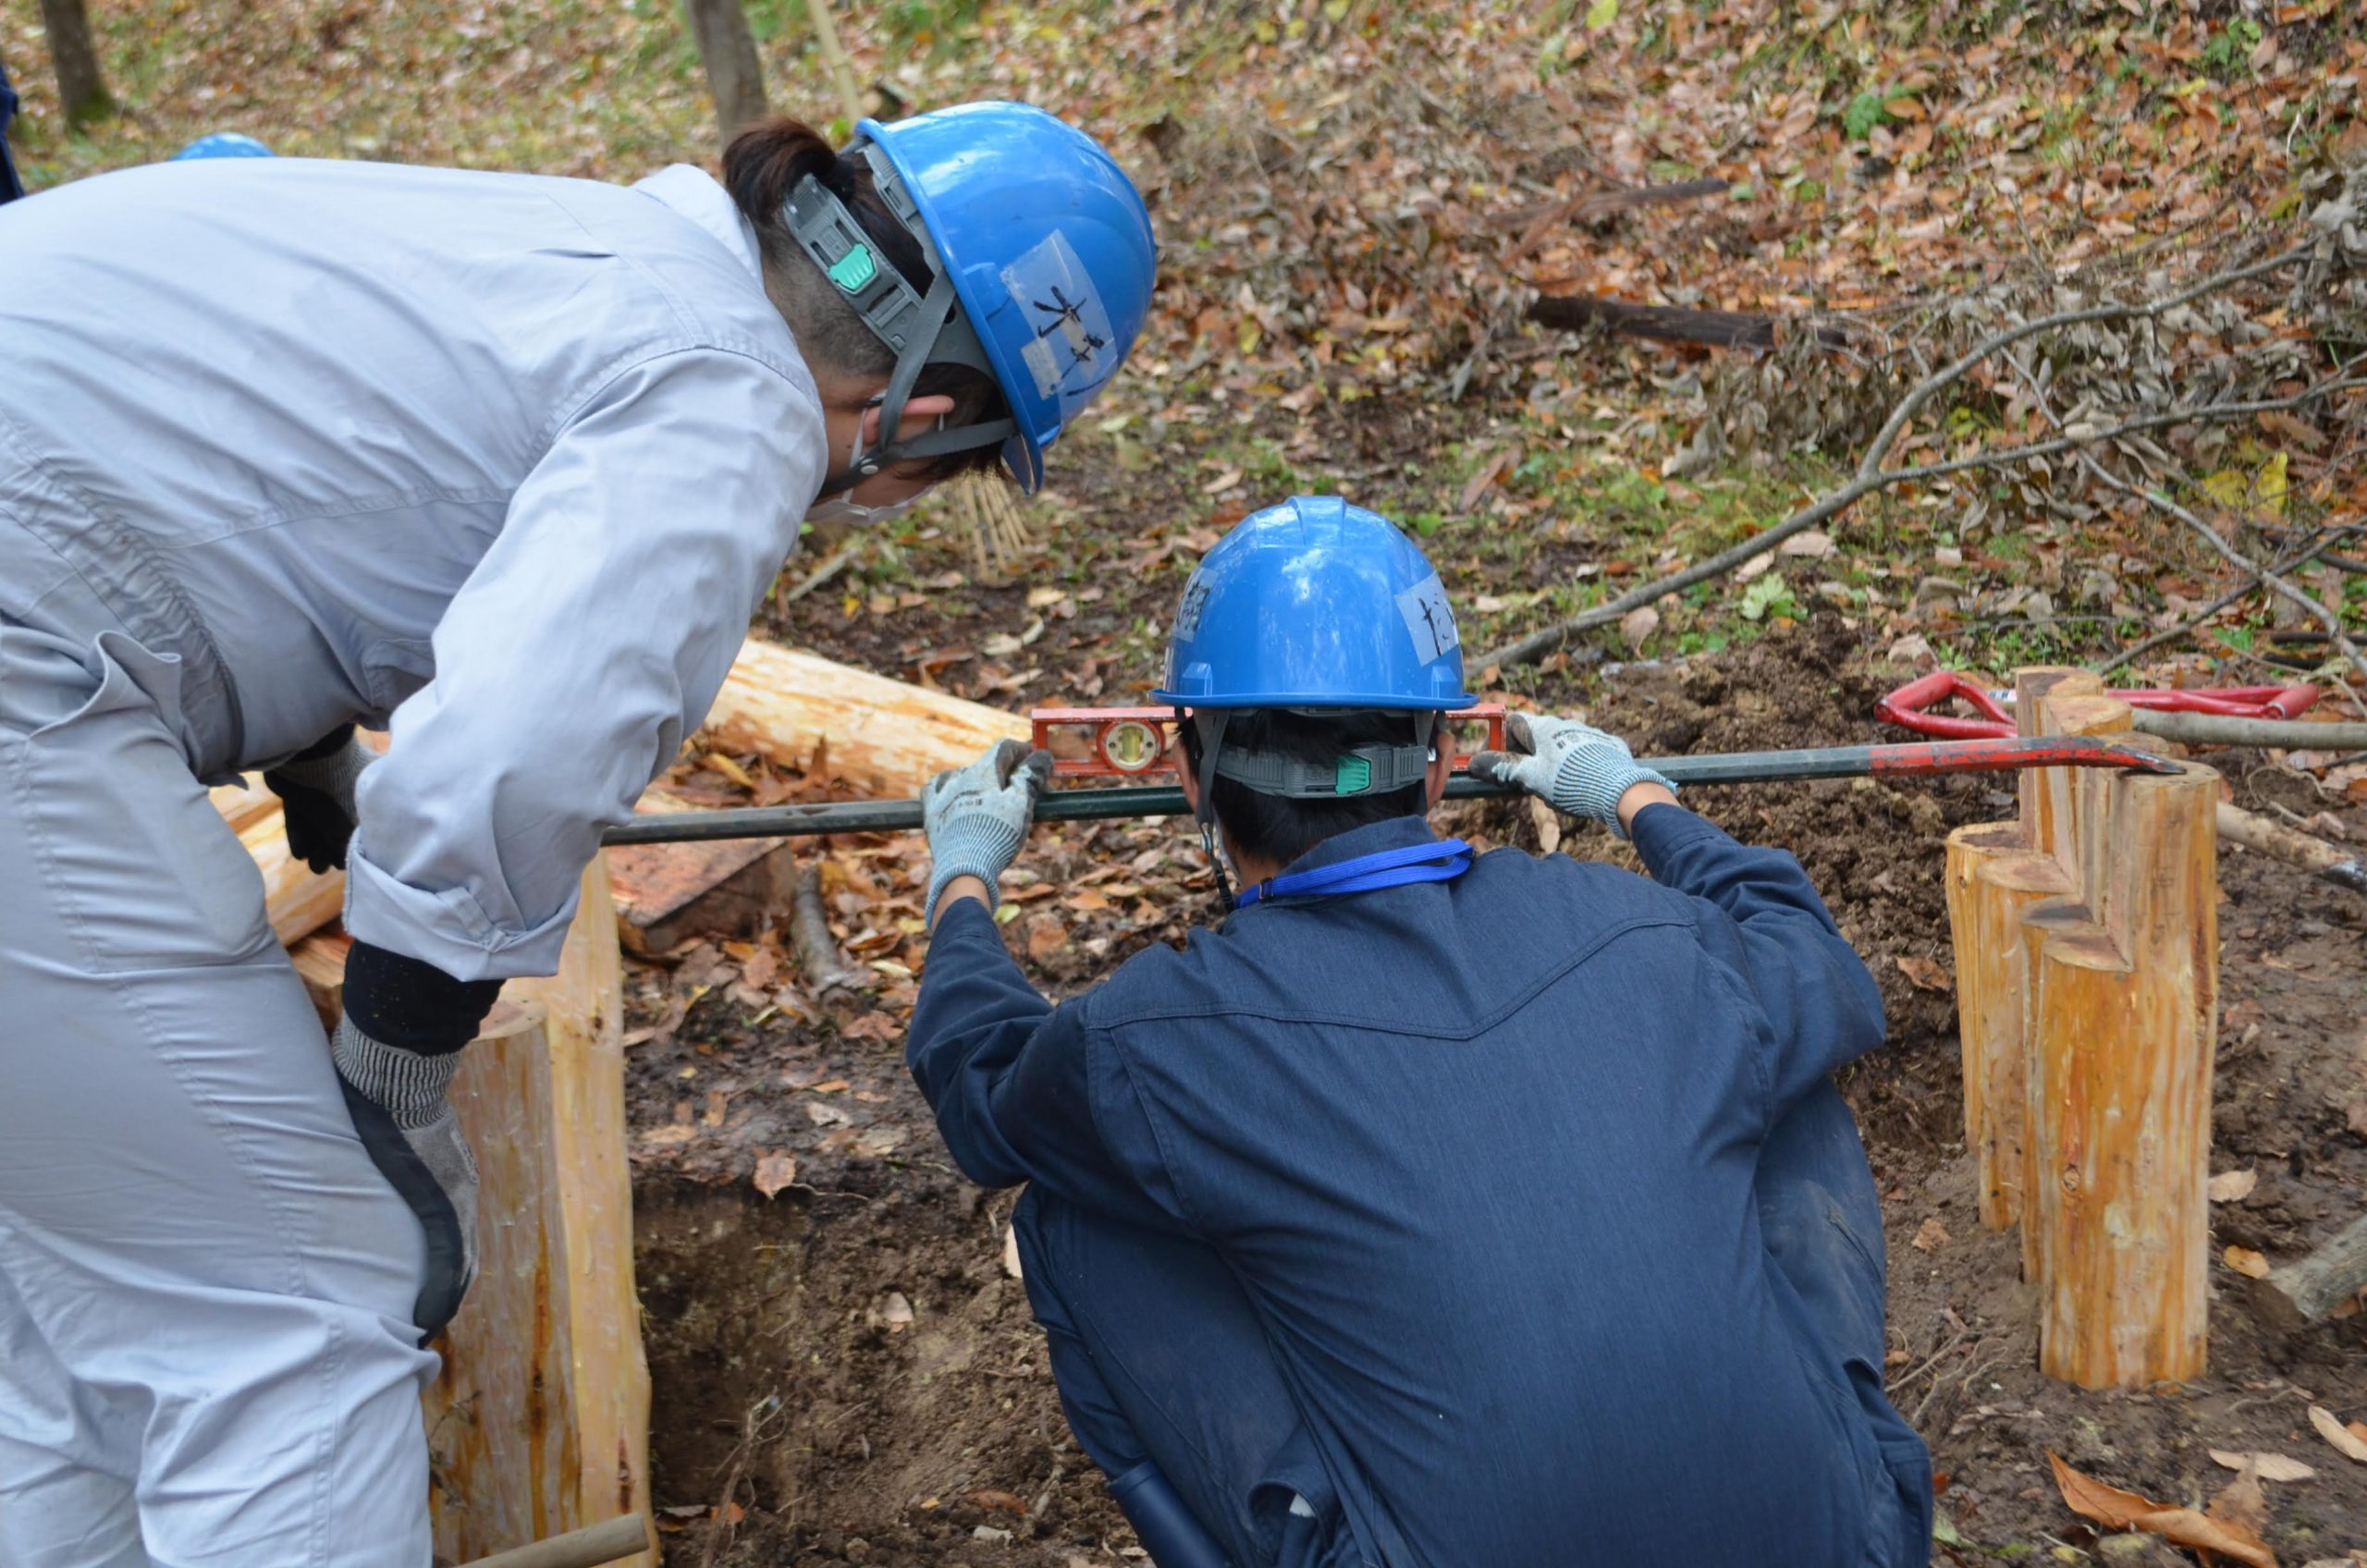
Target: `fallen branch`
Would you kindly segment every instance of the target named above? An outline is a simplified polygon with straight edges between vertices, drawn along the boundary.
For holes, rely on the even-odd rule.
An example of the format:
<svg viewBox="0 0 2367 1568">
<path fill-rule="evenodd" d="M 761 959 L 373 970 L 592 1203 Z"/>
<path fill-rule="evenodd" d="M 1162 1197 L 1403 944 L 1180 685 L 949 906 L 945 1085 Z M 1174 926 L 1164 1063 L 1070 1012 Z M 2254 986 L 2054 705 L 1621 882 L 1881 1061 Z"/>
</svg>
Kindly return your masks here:
<svg viewBox="0 0 2367 1568">
<path fill-rule="evenodd" d="M 1726 179 L 1711 178 L 1670 184 L 1591 191 L 1566 201 L 1500 215 L 1495 221 L 1502 227 L 1526 227 L 1522 235 L 1502 260 L 1508 267 L 1536 250 L 1552 231 L 1567 222 L 1591 222 L 1628 210 L 1655 205 L 1671 204 L 1727 192 L 1732 187 Z"/>
<path fill-rule="evenodd" d="M 2319 1322 L 2367 1287 L 2367 1216 L 2362 1216 L 2301 1262 L 2275 1268 L 2261 1283 L 2274 1290 L 2303 1322 Z"/>
<path fill-rule="evenodd" d="M 798 602 L 832 580 L 860 554 L 864 542 L 860 536 L 845 543 L 819 566 L 780 596 L 783 605 Z"/>
<path fill-rule="evenodd" d="M 2367 749 L 2367 722 L 2327 723 L 2141 709 L 2133 714 L 2135 729 L 2182 744 L 2226 746 L 2273 747 L 2277 749 L 2341 752 Z"/>
<path fill-rule="evenodd" d="M 1580 632 L 1619 621 L 1629 611 L 1735 570 L 1788 539 L 1834 517 L 1870 493 L 1895 485 L 2051 457 L 2091 443 L 2109 442 L 2128 435 L 2180 423 L 2232 419 L 2263 411 L 2296 408 L 2340 391 L 2367 386 L 2367 376 L 2322 383 L 2287 398 L 2204 405 L 2128 420 L 2116 425 L 1911 467 L 1864 473 L 1814 503 L 1743 543 L 1685 570 L 1641 585 L 1614 599 L 1478 657 L 1476 668 L 1524 663 L 1542 656 Z"/>
<path fill-rule="evenodd" d="M 2324 841 L 2284 827 L 2224 802 L 2218 804 L 2215 816 L 2218 836 L 2223 842 L 2233 842 L 2300 868 L 2338 887 L 2367 896 L 2367 868 L 2358 857 L 2348 857 Z"/>
<path fill-rule="evenodd" d="M 1604 297 L 1586 295 L 1545 295 L 1531 302 L 1526 312 L 1528 319 L 1552 329 L 1578 331 L 1599 325 L 1612 333 L 1662 341 L 1716 347 L 1772 350 L 1777 345 L 1778 319 L 1762 314 L 1636 304 Z M 1835 349 L 1846 342 L 1842 334 L 1831 327 L 1815 328 L 1818 345 Z"/>
<path fill-rule="evenodd" d="M 2116 654 L 2108 661 L 2091 665 L 2090 668 L 2101 675 L 2109 675 L 2156 648 L 2193 634 L 2226 607 L 2263 587 L 2263 581 L 2254 577 L 2214 599 L 2184 622 L 2152 635 Z M 2331 541 L 2323 539 L 2314 545 L 2278 562 L 2275 570 L 2288 571 L 2312 563 Z"/>
<path fill-rule="evenodd" d="M 860 990 L 872 984 L 871 972 L 855 966 L 842 952 L 829 928 L 822 900 L 817 865 L 811 861 L 800 864 L 795 876 L 791 930 L 793 950 L 809 988 L 817 1000 L 828 1000 L 835 992 Z"/>
<path fill-rule="evenodd" d="M 2226 561 L 2259 579 L 2273 591 L 2301 606 L 2318 620 L 2331 641 L 2363 677 L 2367 677 L 2367 657 L 2347 634 L 2340 619 L 2317 599 L 2301 592 L 2279 573 L 2253 563 L 2196 514 L 2157 491 L 2132 486 L 2112 476 L 2084 452 L 2079 458 L 2091 472 L 2112 487 L 2126 493 L 2140 495 L 2146 502 L 2179 520 L 2206 541 Z"/>
<path fill-rule="evenodd" d="M 2142 416 L 2105 427 L 2073 426 L 2050 440 L 1978 453 L 1959 459 L 1890 470 L 1881 466 L 1912 418 L 1932 396 L 1992 354 L 2039 333 L 2061 327 L 2135 318 L 2150 319 L 2208 293 L 2292 265 L 2310 253 L 2297 249 L 2249 265 L 2221 272 L 2162 299 L 2057 312 L 1994 332 L 1909 388 L 1872 439 L 1850 482 L 1745 542 L 1696 565 L 1640 585 L 1623 595 L 1478 656 L 1478 668 L 1528 662 L 1543 656 L 1583 631 L 1615 623 L 1630 611 L 1733 570 L 1786 540 L 1838 514 L 1866 495 L 1891 485 L 2040 459 L 2166 426 L 2295 409 L 2336 393 L 2367 386 L 2367 376 L 2346 375 L 2320 382 L 2288 398 L 2220 402 Z"/>
</svg>

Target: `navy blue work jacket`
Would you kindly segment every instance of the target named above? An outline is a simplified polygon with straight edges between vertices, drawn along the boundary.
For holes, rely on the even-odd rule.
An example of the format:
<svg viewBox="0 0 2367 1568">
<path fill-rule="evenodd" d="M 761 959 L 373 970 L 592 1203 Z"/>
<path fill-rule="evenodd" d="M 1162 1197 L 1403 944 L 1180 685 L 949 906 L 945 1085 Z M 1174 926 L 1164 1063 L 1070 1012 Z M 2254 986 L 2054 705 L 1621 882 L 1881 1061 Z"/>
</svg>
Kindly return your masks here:
<svg viewBox="0 0 2367 1568">
<path fill-rule="evenodd" d="M 1866 1482 L 1852 1457 L 1846 1398 L 1811 1367 L 1804 1336 L 1772 1292 L 1752 1193 L 1758 1146 L 1773 1121 L 1824 1075 L 1884 1038 L 1879 992 L 1791 854 L 1744 846 L 1680 806 L 1639 813 L 1634 839 L 1655 879 L 1568 858 L 1496 850 L 1453 881 L 1257 903 L 1175 949 L 1140 951 L 1099 986 L 1055 1007 L 1031 988 L 976 900 L 950 909 L 934 935 L 907 1057 L 956 1162 L 983 1185 L 1029 1182 L 1121 1221 L 1199 1239 L 1225 1258 L 1247 1292 L 1358 1537 L 1399 1568 L 1860 1562 L 1866 1554 Z M 1327 839 L 1293 870 L 1424 840 L 1430 829 L 1411 816 Z"/>
</svg>

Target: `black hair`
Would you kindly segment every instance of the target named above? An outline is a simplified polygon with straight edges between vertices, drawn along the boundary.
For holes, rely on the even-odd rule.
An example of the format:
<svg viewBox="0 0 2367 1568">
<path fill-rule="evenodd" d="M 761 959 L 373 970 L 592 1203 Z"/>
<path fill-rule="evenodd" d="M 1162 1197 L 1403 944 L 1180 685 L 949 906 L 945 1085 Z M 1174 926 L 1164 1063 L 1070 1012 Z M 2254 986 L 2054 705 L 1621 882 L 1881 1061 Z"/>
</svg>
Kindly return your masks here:
<svg viewBox="0 0 2367 1568">
<path fill-rule="evenodd" d="M 784 205 L 798 183 L 810 175 L 846 204 L 876 249 L 916 292 L 926 295 L 932 278 L 922 246 L 891 214 L 874 189 L 871 171 L 863 159 L 840 155 L 816 129 L 791 117 L 774 116 L 752 124 L 733 137 L 723 153 L 723 184 L 759 238 L 768 293 L 795 333 L 800 348 L 817 369 L 848 378 L 884 378 L 893 372 L 895 357 L 789 231 Z M 950 395 L 956 404 L 948 423 L 964 426 L 1006 417 L 1006 401 L 992 377 L 968 365 L 935 364 L 923 369 L 911 396 Z M 934 484 L 967 472 L 994 472 L 1000 468 L 1000 447 L 991 444 L 926 459 L 922 474 Z"/>
<path fill-rule="evenodd" d="M 1219 777 L 1211 792 L 1215 814 L 1235 852 L 1286 864 L 1330 838 L 1369 824 L 1428 812 L 1427 784 L 1421 781 L 1384 793 L 1331 798 L 1296 799 L 1258 792 L 1235 780 Z M 1271 753 L 1322 766 L 1360 746 L 1412 744 L 1421 738 L 1419 720 L 1429 716 L 1400 710 L 1349 710 L 1312 713 L 1283 709 L 1247 709 L 1233 712 L 1222 739 L 1223 749 Z M 1177 727 L 1184 754 L 1196 777 L 1203 754 L 1197 726 L 1187 719 Z"/>
</svg>

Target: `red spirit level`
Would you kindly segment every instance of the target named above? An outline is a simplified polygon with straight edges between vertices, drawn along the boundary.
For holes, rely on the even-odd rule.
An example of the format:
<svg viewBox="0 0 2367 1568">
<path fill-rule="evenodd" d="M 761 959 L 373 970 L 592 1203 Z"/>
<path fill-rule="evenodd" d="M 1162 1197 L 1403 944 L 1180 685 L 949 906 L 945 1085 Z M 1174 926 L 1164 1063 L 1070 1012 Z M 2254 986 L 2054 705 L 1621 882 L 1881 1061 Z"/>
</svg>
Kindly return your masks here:
<svg viewBox="0 0 2367 1568">
<path fill-rule="evenodd" d="M 1053 753 L 1056 778 L 1134 778 L 1175 770 L 1169 758 L 1176 711 L 1171 706 L 1095 708 L 1047 707 L 1031 710 L 1032 745 Z M 1504 750 L 1504 707 L 1499 704 L 1484 704 L 1445 714 L 1449 723 L 1485 724 L 1485 749 Z M 1460 774 L 1469 753 L 1482 747 L 1464 746 L 1454 766 Z"/>
</svg>

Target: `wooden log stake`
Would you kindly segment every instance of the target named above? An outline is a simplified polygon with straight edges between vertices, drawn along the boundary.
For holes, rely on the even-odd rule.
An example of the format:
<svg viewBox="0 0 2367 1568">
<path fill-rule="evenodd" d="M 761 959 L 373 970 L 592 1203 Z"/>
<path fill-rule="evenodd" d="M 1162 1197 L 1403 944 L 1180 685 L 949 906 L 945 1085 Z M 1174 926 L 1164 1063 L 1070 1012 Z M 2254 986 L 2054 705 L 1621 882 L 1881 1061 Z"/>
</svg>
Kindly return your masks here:
<svg viewBox="0 0 2367 1568">
<path fill-rule="evenodd" d="M 2020 1220 L 2023 1207 L 2026 1056 L 2023 1022 L 2028 973 L 2020 930 L 2024 915 L 2041 902 L 2067 896 L 2073 884 L 2057 861 L 2027 849 L 2017 823 L 1961 827 L 1947 840 L 1946 888 L 1956 964 L 1956 976 L 1963 1058 L 1967 1145 L 1977 1164 L 1979 1217 L 1990 1229 L 2005 1229 Z"/>
<path fill-rule="evenodd" d="M 2023 775 L 2019 820 L 1958 828 L 1948 839 L 1945 879 L 1956 972 L 1968 1148 L 1977 1163 L 1979 1216 L 1989 1228 L 2001 1229 L 2019 1221 L 2026 1182 L 2024 1135 L 2027 1068 L 2023 1011 L 2027 980 L 2019 926 L 2022 916 L 2041 900 L 2072 895 L 2076 885 L 2057 856 L 2069 843 L 2068 830 L 2055 820 L 2068 815 L 2069 768 Z M 2022 733 L 2040 734 L 2048 693 L 2099 695 L 2105 690 L 2100 677 L 2073 668 L 2051 667 L 2022 671 L 2017 684 Z"/>
<path fill-rule="evenodd" d="M 1992 1225 L 2021 1224 L 2024 1274 L 2040 1291 L 2042 1370 L 2086 1386 L 2134 1385 L 2195 1376 L 2203 1366 L 2208 1282 L 2208 1120 L 2216 1008 L 2215 774 L 2191 765 L 2170 776 L 2046 768 L 2024 775 L 2017 822 L 1959 829 L 1949 839 L 1947 880 L 1965 1056 L 1968 1143 L 1979 1168 L 1981 1219 Z M 2131 711 L 2088 672 L 2046 668 L 2019 673 L 2017 717 L 2023 734 L 2120 735 L 2131 730 Z"/>
<path fill-rule="evenodd" d="M 2025 919 L 2029 982 L 2026 1034 L 2030 1051 L 2025 1241 L 2041 1296 L 2041 1370 L 2085 1387 L 2133 1386 L 2198 1376 L 2205 1367 L 2209 1247 L 2208 1180 L 2211 1083 L 2216 1026 L 2215 773 L 2194 766 L 2174 775 L 2103 775 L 2084 783 L 2080 827 L 2095 839 L 2081 855 L 2099 870 L 2079 901 L 2042 904 Z"/>
<path fill-rule="evenodd" d="M 585 875 L 583 900 L 554 978 L 509 982 L 483 1036 L 469 1047 L 452 1097 L 480 1165 L 478 1279 L 440 1344 L 444 1367 L 423 1401 L 431 1453 L 436 1550 L 462 1562 L 623 1514 L 647 1513 L 649 1384 L 633 1281 L 630 1182 L 624 1134 L 619 946 L 604 867 L 596 859 Z M 652 1553 L 627 1560 L 648 1568 Z"/>
</svg>

